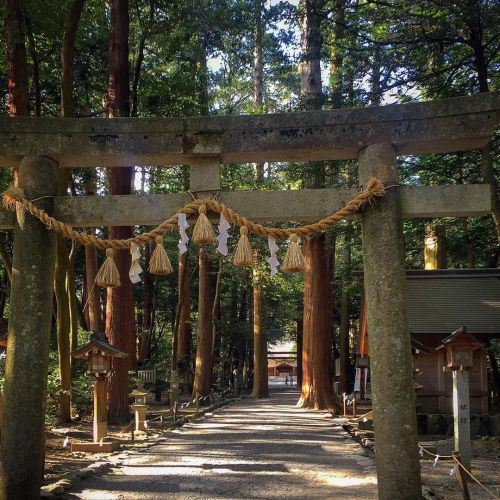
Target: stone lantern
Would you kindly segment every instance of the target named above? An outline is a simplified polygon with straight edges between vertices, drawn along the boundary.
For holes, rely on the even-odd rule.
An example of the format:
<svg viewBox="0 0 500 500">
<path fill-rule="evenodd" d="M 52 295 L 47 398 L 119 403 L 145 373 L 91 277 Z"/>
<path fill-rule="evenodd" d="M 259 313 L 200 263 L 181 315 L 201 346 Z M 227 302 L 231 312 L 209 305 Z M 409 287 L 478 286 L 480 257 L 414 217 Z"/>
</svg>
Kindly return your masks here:
<svg viewBox="0 0 500 500">
<path fill-rule="evenodd" d="M 139 390 L 135 389 L 130 395 L 135 400 L 132 407 L 135 413 L 135 430 L 145 432 L 146 430 L 146 415 L 147 407 L 146 400 L 147 392 L 143 392 Z"/>
<path fill-rule="evenodd" d="M 471 466 L 470 421 L 469 382 L 469 369 L 473 367 L 473 351 L 486 345 L 477 339 L 473 334 L 467 332 L 465 327 L 463 326 L 442 340 L 442 344 L 435 349 L 446 349 L 446 366 L 442 368 L 452 370 L 453 382 L 453 404 L 454 426 L 454 436 L 455 450 L 460 451 L 462 463 L 470 470 Z"/>
<path fill-rule="evenodd" d="M 72 353 L 75 358 L 80 358 L 87 359 L 87 375 L 94 379 L 94 412 L 93 435 L 93 443 L 85 443 L 81 442 L 72 444 L 72 450 L 78 451 L 105 452 L 111 451 L 116 447 L 115 443 L 105 443 L 101 441 L 107 436 L 107 379 L 113 374 L 112 363 L 112 358 L 123 358 L 128 354 L 121 351 L 110 345 L 105 334 L 97 332 L 93 332 L 89 342 Z"/>
</svg>

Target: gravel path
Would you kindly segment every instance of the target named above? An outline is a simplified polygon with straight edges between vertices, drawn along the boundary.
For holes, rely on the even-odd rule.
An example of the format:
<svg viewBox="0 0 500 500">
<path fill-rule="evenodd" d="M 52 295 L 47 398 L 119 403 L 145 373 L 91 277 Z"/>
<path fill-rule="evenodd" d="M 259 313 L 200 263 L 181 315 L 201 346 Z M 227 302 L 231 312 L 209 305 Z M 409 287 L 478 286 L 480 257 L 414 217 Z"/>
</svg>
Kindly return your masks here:
<svg viewBox="0 0 500 500">
<path fill-rule="evenodd" d="M 301 410 L 294 407 L 299 395 L 296 391 L 273 392 L 269 400 L 245 399 L 217 411 L 203 419 L 173 431 L 165 442 L 143 450 L 135 450 L 117 460 L 115 466 L 106 474 L 80 482 L 80 489 L 71 491 L 70 498 L 95 499 L 103 500 L 110 499 L 287 499 L 320 498 L 359 499 L 376 498 L 376 481 L 374 461 L 325 413 Z"/>
</svg>

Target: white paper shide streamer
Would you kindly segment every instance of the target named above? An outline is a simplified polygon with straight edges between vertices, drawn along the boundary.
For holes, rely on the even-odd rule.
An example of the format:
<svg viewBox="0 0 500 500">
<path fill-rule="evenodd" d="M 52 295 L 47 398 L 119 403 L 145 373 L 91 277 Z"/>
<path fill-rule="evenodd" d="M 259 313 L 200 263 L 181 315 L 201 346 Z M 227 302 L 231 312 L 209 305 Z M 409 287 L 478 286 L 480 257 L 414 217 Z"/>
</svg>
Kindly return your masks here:
<svg viewBox="0 0 500 500">
<path fill-rule="evenodd" d="M 270 265 L 271 269 L 271 276 L 273 276 L 278 273 L 278 269 L 279 263 L 277 256 L 277 252 L 279 248 L 276 242 L 275 238 L 271 237 L 273 236 L 268 236 L 268 242 L 269 250 L 271 255 L 267 260 L 267 261 Z"/>
<path fill-rule="evenodd" d="M 220 221 L 218 226 L 219 234 L 216 238 L 218 243 L 217 251 L 226 257 L 228 253 L 227 241 L 229 236 L 228 231 L 230 227 L 230 223 L 226 219 L 222 213 L 220 215 Z"/>
<path fill-rule="evenodd" d="M 129 272 L 129 276 L 132 283 L 137 283 L 141 281 L 140 272 L 144 272 L 139 263 L 139 259 L 141 258 L 141 254 L 138 245 L 132 242 L 130 245 L 131 261 L 131 266 Z"/>
<path fill-rule="evenodd" d="M 180 235 L 180 239 L 178 245 L 180 256 L 187 252 L 187 245 L 189 238 L 187 235 L 186 230 L 189 226 L 189 223 L 187 221 L 187 216 L 183 213 L 179 213 L 178 218 L 178 223 Z"/>
</svg>

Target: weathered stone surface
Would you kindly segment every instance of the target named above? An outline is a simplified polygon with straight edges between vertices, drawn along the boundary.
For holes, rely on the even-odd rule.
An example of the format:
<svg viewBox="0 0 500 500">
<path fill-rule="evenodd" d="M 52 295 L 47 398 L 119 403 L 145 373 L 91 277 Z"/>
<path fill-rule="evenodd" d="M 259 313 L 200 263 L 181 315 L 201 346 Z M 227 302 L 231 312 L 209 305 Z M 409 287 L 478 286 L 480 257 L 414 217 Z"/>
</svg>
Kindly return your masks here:
<svg viewBox="0 0 500 500">
<path fill-rule="evenodd" d="M 268 115 L 179 118 L 121 118 L 117 119 L 39 118 L 0 118 L 0 164 L 11 167 L 24 155 L 48 155 L 59 161 L 62 166 L 119 166 L 185 164 L 197 156 L 217 158 L 222 162 L 238 162 L 355 159 L 362 149 L 371 144 L 390 143 L 400 155 L 434 152 L 451 152 L 483 147 L 488 141 L 498 123 L 500 106 L 500 93 L 490 93 L 431 102 L 351 109 Z"/>
<path fill-rule="evenodd" d="M 55 198 L 55 218 L 77 227 L 88 227 L 116 225 L 157 225 L 180 208 L 191 201 L 192 197 L 186 193 L 154 194 L 138 196 L 132 195 L 64 197 Z M 246 191 L 224 192 L 220 193 L 220 200 L 240 214 L 258 222 L 297 221 L 309 221 L 318 220 L 333 213 L 341 208 L 356 195 L 357 190 L 331 189 L 277 191 L 273 192 Z M 490 208 L 489 186 L 480 184 L 476 185 L 432 186 L 405 186 L 401 188 L 402 217 L 413 218 L 431 218 L 449 216 L 481 216 L 489 214 Z M 13 227 L 14 215 L 0 206 L 0 229 L 8 229 Z M 218 217 L 214 217 L 214 222 L 218 221 Z"/>
<path fill-rule="evenodd" d="M 433 435 L 437 435 L 446 434 L 448 427 L 448 425 L 443 415 L 439 414 L 428 414 L 427 417 L 427 434 Z"/>
<path fill-rule="evenodd" d="M 500 413 L 493 415 L 490 417 L 489 424 L 489 433 L 494 436 L 500 436 Z"/>
<path fill-rule="evenodd" d="M 405 498 L 418 499 L 421 495 L 420 467 L 416 451 L 418 443 L 409 323 L 407 309 L 406 286 L 401 207 L 396 166 L 396 151 L 389 144 L 376 144 L 363 149 L 359 159 L 359 182 L 365 184 L 371 176 L 377 176 L 392 187 L 383 198 L 364 209 L 361 217 L 362 225 L 364 272 L 368 327 L 370 334 L 370 359 L 378 487 L 379 498 L 389 500 L 401 497 L 401 485 L 405 484 Z"/>
<path fill-rule="evenodd" d="M 0 498 L 37 498 L 40 488 L 44 450 L 44 424 L 51 321 L 55 254 L 55 235 L 34 218 L 26 216 L 23 223 L 14 229 L 13 274 L 10 299 L 11 313 L 9 320 L 4 399 L 4 416 L 1 436 L 2 460 L 0 466 L 1 479 L 0 486 Z M 50 213 L 53 205 L 52 196 L 56 194 L 56 165 L 48 158 L 30 157 L 23 159 L 19 167 L 18 176 L 19 185 L 30 199 L 42 198 L 36 203 Z"/>
</svg>

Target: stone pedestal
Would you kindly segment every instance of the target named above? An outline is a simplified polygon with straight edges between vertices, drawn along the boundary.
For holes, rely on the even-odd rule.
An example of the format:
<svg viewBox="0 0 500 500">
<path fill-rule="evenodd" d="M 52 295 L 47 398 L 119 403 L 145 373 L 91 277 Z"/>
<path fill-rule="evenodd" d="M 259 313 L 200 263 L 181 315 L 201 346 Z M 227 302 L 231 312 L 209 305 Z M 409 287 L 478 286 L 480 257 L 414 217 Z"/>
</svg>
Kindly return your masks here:
<svg viewBox="0 0 500 500">
<path fill-rule="evenodd" d="M 146 417 L 147 405 L 135 404 L 131 406 L 135 414 L 135 430 L 145 432 L 146 430 Z"/>
</svg>

